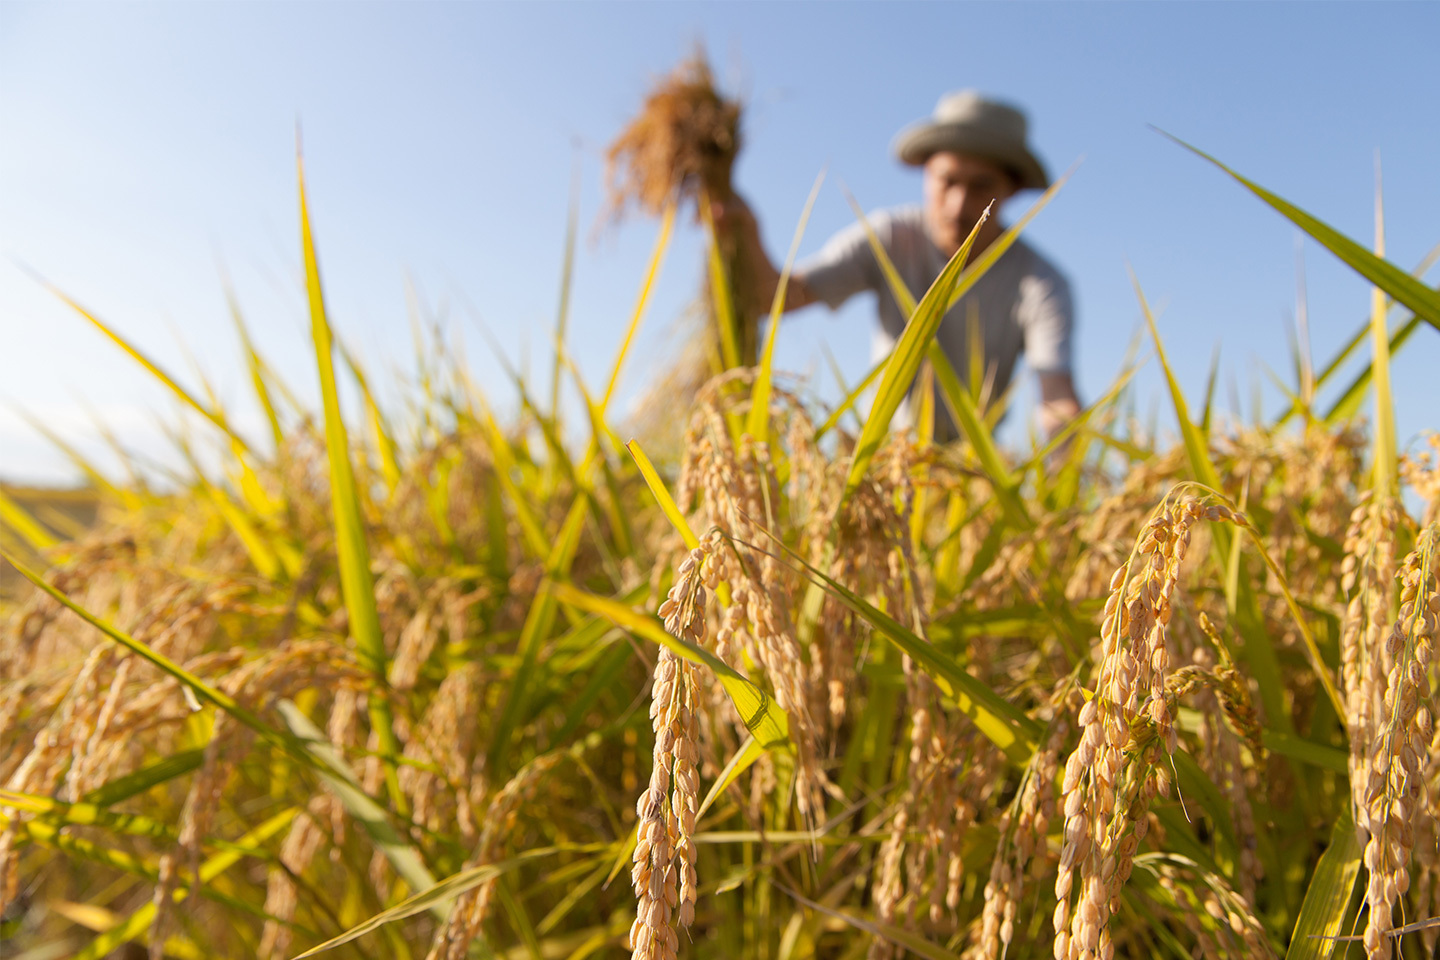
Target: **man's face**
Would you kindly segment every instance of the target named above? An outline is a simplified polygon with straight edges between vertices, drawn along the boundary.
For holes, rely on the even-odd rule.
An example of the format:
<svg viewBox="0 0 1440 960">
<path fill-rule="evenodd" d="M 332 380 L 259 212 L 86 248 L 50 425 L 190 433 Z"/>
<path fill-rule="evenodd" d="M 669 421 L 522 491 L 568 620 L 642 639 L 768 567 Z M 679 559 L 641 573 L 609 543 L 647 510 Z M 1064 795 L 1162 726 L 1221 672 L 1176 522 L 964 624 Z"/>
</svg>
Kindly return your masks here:
<svg viewBox="0 0 1440 960">
<path fill-rule="evenodd" d="M 933 241 L 946 255 L 953 255 L 973 229 L 987 205 L 993 200 L 997 202 L 995 214 L 1001 204 L 1016 192 L 1016 185 L 1010 174 L 1000 165 L 979 157 L 963 154 L 940 152 L 931 156 L 924 165 L 924 202 L 926 223 Z"/>
</svg>

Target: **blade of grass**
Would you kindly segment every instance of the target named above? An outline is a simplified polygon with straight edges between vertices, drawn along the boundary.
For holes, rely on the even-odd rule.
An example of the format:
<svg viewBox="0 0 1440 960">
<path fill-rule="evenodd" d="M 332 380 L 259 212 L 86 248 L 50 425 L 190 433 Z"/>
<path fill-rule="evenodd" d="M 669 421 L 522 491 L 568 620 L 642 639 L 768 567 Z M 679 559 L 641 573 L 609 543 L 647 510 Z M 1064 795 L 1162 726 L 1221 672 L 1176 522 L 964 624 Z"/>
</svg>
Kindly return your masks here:
<svg viewBox="0 0 1440 960">
<path fill-rule="evenodd" d="M 554 340 L 563 347 L 566 337 L 569 316 L 581 191 L 581 154 L 577 148 L 573 161 L 571 189 L 562 262 L 559 300 Z M 550 416 L 558 421 L 562 362 L 562 351 L 556 350 L 552 371 Z"/>
<path fill-rule="evenodd" d="M 0 555 L 30 582 L 114 641 L 150 663 L 194 692 L 198 699 L 214 704 L 267 741 L 287 752 L 290 756 L 319 771 L 324 770 L 323 761 L 290 731 L 273 728 L 252 711 L 218 688 L 211 685 L 160 653 L 91 613 L 48 582 L 36 571 L 7 551 L 0 549 Z"/>
<path fill-rule="evenodd" d="M 1379 497 L 1392 498 L 1398 495 L 1398 470 L 1393 399 L 1390 384 L 1389 336 L 1386 320 L 1387 305 L 1384 291 L 1378 283 L 1372 290 L 1371 330 L 1372 356 L 1371 371 L 1374 387 L 1375 417 L 1373 432 L 1373 487 Z M 1377 152 L 1375 176 L 1375 257 L 1383 258 L 1385 249 L 1384 209 L 1380 162 Z M 1440 312 L 1433 323 L 1440 329 Z"/>
<path fill-rule="evenodd" d="M 1162 368 L 1191 468 L 1197 480 L 1206 486 L 1217 491 L 1221 489 L 1219 475 L 1210 456 L 1207 438 L 1190 418 L 1185 397 L 1166 355 L 1154 316 L 1133 269 L 1129 269 L 1131 281 L 1156 347 L 1157 357 Z"/>
<path fill-rule="evenodd" d="M 140 907 L 120 925 L 98 936 L 74 955 L 73 960 L 98 960 L 123 943 L 140 938 L 150 928 L 157 911 L 156 904 L 152 901 Z M 292 807 L 272 817 L 243 836 L 237 843 L 236 847 L 256 847 L 286 828 L 300 811 L 299 807 Z M 229 849 L 213 855 L 200 865 L 198 880 L 201 885 L 208 885 L 242 859 L 244 853 L 239 849 Z M 175 903 L 183 902 L 190 893 L 189 885 L 181 883 L 171 894 Z"/>
<path fill-rule="evenodd" d="M 956 262 L 954 258 L 922 299 L 908 314 L 910 321 L 886 364 L 884 379 L 857 445 L 844 496 L 853 492 L 916 373 L 919 364 L 918 353 L 923 350 L 935 365 L 937 378 L 958 420 L 1007 510 L 1023 529 L 1032 525 L 1014 489 L 1016 482 L 998 452 L 992 435 L 971 396 L 963 390 L 952 366 L 933 338 L 946 313 L 1016 241 L 1025 227 L 1048 204 L 1069 179 L 1071 171 L 1056 180 L 1026 213 L 985 250 L 957 277 L 945 278 Z M 893 295 L 902 307 L 914 301 L 857 204 L 851 199 Z M 963 262 L 980 228 L 979 223 L 955 257 Z M 882 414 L 883 423 L 872 427 L 878 412 Z M 941 293 L 932 303 L 931 294 Z M 937 291 L 944 280 L 945 290 Z"/>
<path fill-rule="evenodd" d="M 1321 419 L 1327 426 L 1335 426 L 1355 416 L 1364 400 L 1373 378 L 1373 364 L 1358 373 Z M 1392 359 L 1420 326 L 1421 321 L 1413 316 L 1402 324 L 1389 339 L 1388 352 Z"/>
<path fill-rule="evenodd" d="M 725 369 L 733 369 L 741 365 L 740 346 L 736 339 L 736 314 L 731 295 L 731 289 L 720 247 L 718 234 L 711 210 L 711 200 L 703 193 L 698 204 L 708 239 L 707 262 L 709 281 L 714 302 L 715 318 L 718 325 L 722 362 Z"/>
<path fill-rule="evenodd" d="M 487 771 L 499 771 L 504 751 L 509 747 L 516 720 L 523 708 L 534 676 L 541 643 L 551 635 L 557 610 L 550 586 L 555 577 L 567 577 L 578 546 L 580 534 L 588 507 L 588 498 L 583 493 L 576 496 L 560 533 L 556 539 L 546 563 L 546 578 L 542 580 L 531 603 L 518 643 L 521 660 L 512 681 L 508 686 L 503 706 L 495 724 L 487 757 Z"/>
<path fill-rule="evenodd" d="M 699 545 L 699 541 L 660 478 L 653 465 L 637 440 L 633 439 L 626 444 L 626 449 L 630 452 L 647 484 L 666 517 L 681 535 L 688 548 L 693 550 Z"/>
<path fill-rule="evenodd" d="M 182 386 L 152 359 L 92 313 L 62 291 L 38 275 L 31 273 L 36 280 L 88 321 L 178 397 L 181 401 L 219 429 L 243 448 L 249 450 L 248 444 L 232 427 L 219 411 L 203 403 Z"/>
<path fill-rule="evenodd" d="M 507 873 L 529 862 L 565 852 L 592 852 L 597 849 L 606 849 L 609 845 L 597 844 L 565 844 L 529 850 L 513 858 L 460 871 L 412 895 L 394 906 L 382 911 L 339 935 L 295 956 L 292 960 L 304 960 L 353 941 L 390 923 L 428 911 L 441 910 L 459 895 L 491 879 Z"/>
<path fill-rule="evenodd" d="M 823 169 L 817 176 L 803 209 L 776 288 L 770 313 L 766 342 L 752 389 L 751 405 L 745 430 L 759 443 L 768 443 L 769 411 L 774 349 L 778 330 L 783 313 L 788 281 L 816 199 L 825 177 Z"/>
<path fill-rule="evenodd" d="M 955 702 L 959 710 L 970 718 L 980 730 L 1017 763 L 1027 762 L 1038 742 L 1040 730 L 1036 723 L 977 678 L 973 677 L 959 664 L 892 618 L 810 564 L 782 543 L 779 547 L 800 567 L 811 581 L 832 594 L 883 636 L 908 655 L 930 675 L 944 694 Z"/>
<path fill-rule="evenodd" d="M 22 408 L 13 408 L 27 423 L 67 457 L 76 468 L 80 470 L 90 484 L 105 497 L 122 504 L 128 509 L 137 509 L 141 504 L 141 497 L 133 490 L 115 485 L 92 462 L 45 424 Z"/>
<path fill-rule="evenodd" d="M 1363 845 L 1351 815 L 1346 811 L 1337 821 L 1333 828 L 1329 845 L 1317 864 L 1306 891 L 1284 960 L 1327 960 L 1332 954 L 1346 916 L 1347 910 L 1360 869 Z"/>
<path fill-rule="evenodd" d="M 990 215 L 988 208 L 917 306 L 885 366 L 876 398 L 857 443 L 841 499 L 842 504 L 858 487 L 889 429 L 890 422 L 907 393 L 928 347 L 943 320 L 944 310 L 981 228 Z"/>
<path fill-rule="evenodd" d="M 848 411 L 852 411 L 860 396 L 881 376 L 884 371 L 888 357 L 877 362 L 854 389 L 850 391 L 840 405 L 836 407 L 825 421 L 817 430 L 815 436 L 816 442 L 837 425 L 842 416 Z M 862 431 L 864 426 L 863 422 L 859 425 Z"/>
<path fill-rule="evenodd" d="M 103 807 L 112 805 L 147 791 L 153 787 L 184 775 L 198 768 L 204 759 L 204 748 L 194 748 L 169 755 L 139 770 L 106 783 L 86 793 L 82 798 L 83 802 Z"/>
<path fill-rule="evenodd" d="M 1211 155 L 1163 130 L 1155 128 L 1158 132 L 1216 166 L 1299 227 L 1372 283 L 1436 328 L 1440 330 L 1440 295 L 1377 254 L 1372 253 L 1325 223 L 1233 170 Z"/>
<path fill-rule="evenodd" d="M 1371 323 L 1368 315 L 1356 331 L 1338 351 L 1319 375 L 1315 377 L 1313 387 L 1318 392 L 1369 336 Z M 1433 247 L 1410 274 L 1418 280 L 1422 278 L 1440 257 L 1440 243 Z M 1292 405 L 1274 421 L 1274 426 L 1282 426 L 1297 413 L 1296 408 Z M 1419 319 L 1413 316 L 1405 323 L 1406 327 L 1411 323 L 1418 325 Z M 1397 348 L 1392 340 L 1391 351 L 1393 354 Z M 1432 288 L 1439 292 L 1440 288 Z"/>
<path fill-rule="evenodd" d="M 358 654 L 377 689 L 368 699 L 370 718 L 385 764 L 388 793 L 397 810 L 405 811 L 405 799 L 396 775 L 396 760 L 400 752 L 386 692 L 387 655 L 377 613 L 369 551 L 358 490 L 350 460 L 348 434 L 340 409 L 332 352 L 332 335 L 325 308 L 319 270 L 306 199 L 303 160 L 297 155 L 301 239 L 312 332 L 322 396 L 334 523 L 342 592 Z"/>
<path fill-rule="evenodd" d="M 558 582 L 552 586 L 556 599 L 590 613 L 598 614 L 624 630 L 669 649 L 676 655 L 691 662 L 708 667 L 721 682 L 751 734 L 767 749 L 776 749 L 789 744 L 788 716 L 766 692 L 715 656 L 702 648 L 676 638 L 663 629 L 658 620 L 612 600 L 591 594 L 570 584 Z"/>
<path fill-rule="evenodd" d="M 318 761 L 319 775 L 352 819 L 362 827 L 402 879 L 414 890 L 424 890 L 434 885 L 435 881 L 417 849 L 402 838 L 389 821 L 386 811 L 365 793 L 360 781 L 331 742 L 292 701 L 282 700 L 276 705 L 290 732 L 303 743 L 307 752 Z M 439 914 L 436 919 L 444 920 L 444 914 Z"/>
<path fill-rule="evenodd" d="M 765 748 L 751 735 L 734 754 L 714 782 L 695 815 L 697 821 L 701 818 L 713 803 L 734 780 L 747 769 L 765 752 Z"/>
<path fill-rule="evenodd" d="M 384 414 L 375 398 L 362 365 L 354 353 L 341 341 L 337 339 L 336 345 L 360 391 L 371 433 L 374 437 L 381 464 L 381 472 L 388 491 L 393 492 L 400 481 L 401 475 L 397 444 Z"/>
<path fill-rule="evenodd" d="M 39 815 L 52 826 L 92 826 L 101 828 L 112 833 L 174 841 L 179 835 L 176 827 L 141 815 L 117 813 L 89 803 L 67 803 L 49 798 L 0 788 L 0 800 L 5 806 Z"/>
<path fill-rule="evenodd" d="M 255 347 L 240 307 L 238 298 L 227 274 L 221 270 L 222 285 L 231 317 L 240 340 L 254 392 L 271 430 L 272 441 L 277 452 L 283 449 L 285 440 L 274 401 L 265 377 L 264 365 Z"/>
<path fill-rule="evenodd" d="M 632 344 L 634 336 L 643 317 L 667 250 L 672 232 L 676 211 L 676 203 L 672 200 L 666 207 L 662 217 L 660 231 L 632 317 L 612 367 L 609 379 L 600 403 L 602 413 L 607 410 L 615 392 L 623 365 Z"/>
<path fill-rule="evenodd" d="M 864 932 L 886 940 L 926 960 L 961 960 L 960 956 L 903 928 L 858 916 L 850 912 L 830 907 L 809 899 L 781 883 L 772 880 L 773 885 L 801 904 L 815 911 L 842 921 Z"/>
<path fill-rule="evenodd" d="M 996 498 L 1010 522 L 1022 530 L 1033 529 L 1034 522 L 1019 492 L 1019 477 L 1009 469 L 994 439 L 992 430 L 986 423 L 970 392 L 961 382 L 948 358 L 938 343 L 932 341 L 928 348 L 927 355 L 934 368 L 938 382 L 952 414 L 970 442 L 983 471 L 990 482 Z"/>
<path fill-rule="evenodd" d="M 0 519 L 13 530 L 34 550 L 42 551 L 56 545 L 60 541 L 53 534 L 31 516 L 29 512 L 0 488 Z"/>
</svg>

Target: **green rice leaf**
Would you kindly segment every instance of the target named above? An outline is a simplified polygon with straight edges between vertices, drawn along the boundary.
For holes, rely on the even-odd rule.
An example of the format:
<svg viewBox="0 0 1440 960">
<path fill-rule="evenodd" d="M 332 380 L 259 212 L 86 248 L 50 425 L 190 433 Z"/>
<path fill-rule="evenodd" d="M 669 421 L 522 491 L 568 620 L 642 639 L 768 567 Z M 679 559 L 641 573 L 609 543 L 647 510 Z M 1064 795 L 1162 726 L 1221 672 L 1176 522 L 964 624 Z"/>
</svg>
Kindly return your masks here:
<svg viewBox="0 0 1440 960">
<path fill-rule="evenodd" d="M 248 446 L 242 437 L 235 432 L 219 410 L 203 403 L 183 387 L 160 366 L 103 321 L 60 290 L 37 276 L 37 280 L 69 306 L 92 324 L 155 378 L 167 387 L 186 405 L 217 427 L 231 439 L 248 451 Z"/>
<path fill-rule="evenodd" d="M 563 346 L 565 342 L 568 324 L 573 277 L 582 181 L 581 175 L 580 152 L 575 153 L 567 220 L 557 316 L 554 340 L 561 348 L 556 350 L 552 369 L 550 417 L 558 421 L 560 414 L 559 402 L 562 366 L 564 357 Z"/>
<path fill-rule="evenodd" d="M 927 354 L 952 414 L 970 442 L 983 471 L 990 482 L 998 502 L 1010 522 L 1020 529 L 1031 529 L 1035 524 L 1019 493 L 1019 478 L 1011 471 L 997 445 L 992 432 L 970 392 L 960 380 L 948 358 L 938 343 L 931 341 Z"/>
<path fill-rule="evenodd" d="M 203 761 L 204 748 L 193 748 L 166 756 L 139 770 L 106 783 L 86 793 L 82 798 L 83 802 L 103 807 L 112 805 L 147 791 L 153 787 L 185 775 L 199 767 Z"/>
<path fill-rule="evenodd" d="M 1011 472 L 1000 454 L 992 433 L 969 391 L 962 384 L 948 357 L 938 343 L 932 340 L 928 346 L 926 355 L 933 367 L 936 379 L 956 421 L 963 429 L 995 490 L 997 498 L 1011 522 L 1026 530 L 1032 525 L 1028 512 L 1017 494 L 1018 480 Z M 915 301 L 876 233 L 855 199 L 847 192 L 847 197 L 866 234 L 867 240 L 893 296 L 906 316 L 912 316 L 916 309 Z M 960 282 L 971 283 L 981 275 L 967 272 Z M 1018 228 L 1014 235 L 1007 233 L 1004 246 L 1008 247 L 1018 233 Z"/>
<path fill-rule="evenodd" d="M 864 620 L 875 630 L 907 654 L 933 678 L 937 685 L 978 728 L 1015 762 L 1023 764 L 1029 760 L 1038 744 L 1040 727 L 1017 707 L 1011 704 L 980 680 L 972 676 L 957 662 L 846 587 L 812 566 L 801 557 L 781 544 L 791 559 L 802 566 L 813 583 L 828 591 Z"/>
<path fill-rule="evenodd" d="M 638 440 L 632 439 L 626 445 L 651 491 L 666 517 L 681 535 L 688 548 L 693 550 L 699 545 L 699 541 L 660 478 L 653 465 L 639 444 Z"/>
<path fill-rule="evenodd" d="M 305 756 L 303 749 L 296 749 L 296 741 L 270 726 L 228 694 L 211 685 L 162 654 L 86 610 L 44 579 L 41 574 L 4 549 L 0 549 L 0 555 L 30 582 L 110 638 L 192 690 L 199 699 L 212 703 L 266 739 L 294 752 L 301 757 Z"/>
<path fill-rule="evenodd" d="M 1373 364 L 1356 375 L 1322 418 L 1326 425 L 1334 427 L 1356 416 L 1373 380 Z M 1416 317 L 1412 316 L 1398 328 L 1389 340 L 1388 353 L 1392 358 L 1420 326 L 1420 320 Z M 1283 423 L 1285 418 L 1278 421 Z"/>
<path fill-rule="evenodd" d="M 772 304 L 766 343 L 758 368 L 752 390 L 751 404 L 746 429 L 758 443 L 768 443 L 769 412 L 774 348 L 778 330 L 784 310 L 785 296 L 791 271 L 812 210 L 825 176 L 823 169 L 816 179 L 804 207 L 782 270 Z"/>
<path fill-rule="evenodd" d="M 1371 335 L 1372 353 L 1371 372 L 1374 385 L 1375 414 L 1373 432 L 1373 486 L 1378 495 L 1388 498 L 1396 497 L 1399 492 L 1395 415 L 1390 380 L 1389 336 L 1386 319 L 1387 305 L 1384 290 L 1378 285 L 1372 288 Z M 1379 164 L 1377 155 L 1375 211 L 1375 256 L 1383 257 L 1385 244 L 1383 204 Z M 1440 312 L 1434 323 L 1440 329 Z"/>
<path fill-rule="evenodd" d="M 842 403 L 835 408 L 830 415 L 816 431 L 815 437 L 817 441 L 837 425 L 840 419 L 847 411 L 851 411 L 861 395 L 879 378 L 884 371 L 888 357 L 884 360 L 878 361 L 861 380 L 854 389 L 849 391 Z"/>
<path fill-rule="evenodd" d="M 788 716 L 765 691 L 705 649 L 674 637 L 663 628 L 658 620 L 612 600 L 594 595 L 566 583 L 556 582 L 552 588 L 557 599 L 587 612 L 598 614 L 622 629 L 669 649 L 676 655 L 693 663 L 708 667 L 719 679 L 751 734 L 768 751 L 789 745 Z"/>
<path fill-rule="evenodd" d="M 271 430 L 272 441 L 277 451 L 281 450 L 285 440 L 274 401 L 267 382 L 265 366 L 252 340 L 236 295 L 227 275 L 222 270 L 222 284 L 229 309 L 241 343 L 253 389 Z"/>
<path fill-rule="evenodd" d="M 1215 490 L 1222 489 L 1218 473 L 1210 456 L 1207 439 L 1190 417 L 1183 392 L 1168 361 L 1155 319 L 1134 272 L 1130 270 L 1131 281 L 1156 347 L 1157 357 L 1162 368 L 1190 464 L 1195 477 L 1204 485 Z"/>
<path fill-rule="evenodd" d="M 696 814 L 697 822 L 727 787 L 747 769 L 765 752 L 765 748 L 751 735 L 731 758 L 715 781 L 702 802 Z"/>
<path fill-rule="evenodd" d="M 672 233 L 677 205 L 672 201 L 666 207 L 662 217 L 660 231 L 632 317 L 612 367 L 605 391 L 599 405 L 602 413 L 607 410 L 612 399 L 625 361 L 637 330 L 643 317 L 667 250 Z"/>
<path fill-rule="evenodd" d="M 492 879 L 507 873 L 526 863 L 565 852 L 587 852 L 606 845 L 558 845 L 530 850 L 512 858 L 463 870 L 427 887 L 337 936 L 295 956 L 292 960 L 304 960 L 353 941 L 390 923 L 428 911 L 444 915 L 448 913 L 448 906 L 456 897 Z"/>
<path fill-rule="evenodd" d="M 1348 907 L 1360 870 L 1363 845 L 1352 817 L 1347 810 L 1337 821 L 1332 830 L 1330 844 L 1320 859 L 1310 880 L 1286 953 L 1286 960 L 1328 960 L 1332 954 L 1346 917 Z"/>
<path fill-rule="evenodd" d="M 208 885 L 244 857 L 243 847 L 256 848 L 287 827 L 300 811 L 299 807 L 291 807 L 270 818 L 244 835 L 233 848 L 222 851 L 205 860 L 200 866 L 198 880 L 201 885 Z M 152 901 L 143 905 L 118 926 L 98 936 L 73 956 L 73 960 L 98 960 L 123 943 L 141 938 L 150 927 L 156 915 L 156 904 Z M 182 902 L 189 896 L 190 887 L 181 882 L 172 893 L 173 902 Z"/>
<path fill-rule="evenodd" d="M 888 430 L 891 419 L 910 387 L 923 356 L 935 354 L 931 349 L 935 334 L 947 312 L 1013 244 L 1027 225 L 1055 196 L 1071 176 L 1068 172 L 1054 183 L 1019 220 L 983 251 L 969 267 L 963 267 L 986 216 L 976 226 L 913 312 L 886 365 L 880 388 L 856 447 L 842 500 L 853 493 Z M 993 450 L 993 437 L 988 429 L 978 429 L 970 438 L 988 469 L 997 467 L 997 459 L 986 459 Z M 943 386 L 946 377 L 936 367 Z M 981 451 L 989 437 L 989 450 Z"/>
<path fill-rule="evenodd" d="M 431 887 L 435 882 L 416 847 L 405 841 L 391 824 L 386 811 L 365 792 L 358 778 L 332 743 L 294 703 L 284 699 L 276 706 L 290 730 L 304 745 L 306 751 L 318 761 L 317 768 L 326 785 L 344 807 L 348 815 L 362 827 L 402 879 L 415 891 Z"/>
<path fill-rule="evenodd" d="M 1315 379 L 1314 387 L 1317 391 L 1326 384 L 1329 380 L 1370 335 L 1371 320 L 1367 317 L 1357 330 L 1337 352 Z M 1418 280 L 1423 277 L 1440 257 L 1440 243 L 1427 253 L 1410 275 Z M 1286 424 L 1298 411 L 1293 404 L 1273 422 L 1276 427 Z M 1419 319 L 1413 316 L 1402 325 L 1407 329 L 1412 323 L 1418 325 Z M 1398 346 L 1392 337 L 1391 346 L 1391 354 L 1396 353 Z M 1339 415 L 1341 419 L 1353 414 Z M 1361 375 L 1368 378 L 1368 370 Z M 1439 293 L 1440 288 L 1432 288 Z"/>
<path fill-rule="evenodd" d="M 1440 330 L 1440 294 L 1430 289 L 1379 255 L 1372 253 L 1325 223 L 1238 173 L 1211 155 L 1158 128 L 1158 132 L 1216 166 L 1299 227 L 1372 283 L 1436 328 Z"/>
<path fill-rule="evenodd" d="M 842 503 L 857 489 L 889 429 L 890 422 L 907 394 L 930 344 L 938 330 L 953 290 L 980 230 L 989 217 L 988 208 L 915 309 L 884 367 L 880 387 L 856 446 L 842 496 Z"/>
<path fill-rule="evenodd" d="M 911 932 L 907 929 L 860 916 L 852 912 L 833 908 L 807 898 L 778 882 L 774 882 L 775 887 L 785 892 L 799 903 L 811 909 L 847 923 L 857 929 L 888 941 L 926 960 L 961 960 L 960 956 Z"/>
<path fill-rule="evenodd" d="M 176 827 L 140 815 L 117 813 L 91 803 L 66 803 L 50 798 L 0 788 L 0 801 L 4 806 L 28 812 L 44 818 L 51 825 L 95 826 L 118 834 L 148 837 L 172 842 L 179 836 Z"/>
<path fill-rule="evenodd" d="M 60 542 L 53 534 L 31 516 L 29 512 L 0 488 L 0 520 L 14 531 L 33 549 L 38 551 L 47 549 Z"/>
<path fill-rule="evenodd" d="M 1348 776 L 1348 754 L 1344 750 L 1301 737 L 1295 734 L 1266 728 L 1262 730 L 1262 742 L 1268 750 L 1279 755 Z"/>
<path fill-rule="evenodd" d="M 555 601 L 550 587 L 555 577 L 567 578 L 575 556 L 590 499 L 582 493 L 576 496 L 546 563 L 546 578 L 542 580 L 533 598 L 522 629 L 518 647 L 521 660 L 512 682 L 508 685 L 505 702 L 493 728 L 486 769 L 492 771 L 501 769 L 503 754 L 509 745 L 518 718 L 523 710 L 534 680 L 541 643 L 550 637 L 553 630 L 556 612 Z"/>
<path fill-rule="evenodd" d="M 370 387 L 369 381 L 359 360 L 343 342 L 337 340 L 336 344 L 361 393 L 371 434 L 375 439 L 375 445 L 380 458 L 381 473 L 387 489 L 393 493 L 401 478 L 398 447 L 387 420 Z"/>
<path fill-rule="evenodd" d="M 116 486 L 88 459 L 46 424 L 23 409 L 18 409 L 17 413 L 26 420 L 28 424 L 65 455 L 70 461 L 104 497 L 124 505 L 128 509 L 137 509 L 143 501 L 137 490 Z"/>
<path fill-rule="evenodd" d="M 321 387 L 336 542 L 343 598 L 349 615 L 349 628 L 359 656 L 380 692 L 386 688 L 387 655 L 378 617 L 361 501 L 350 459 L 348 434 L 340 409 L 332 352 L 332 334 L 326 313 L 317 258 L 308 213 L 302 160 L 297 157 L 301 236 L 312 333 Z M 400 747 L 392 725 L 389 700 L 381 693 L 368 697 L 370 717 L 386 766 L 387 786 L 397 809 L 404 810 L 404 800 L 394 770 Z"/>
<path fill-rule="evenodd" d="M 730 283 L 721 254 L 718 234 L 711 210 L 711 201 L 703 194 L 698 205 L 708 238 L 707 253 L 707 262 L 709 281 L 714 304 L 715 318 L 719 328 L 721 359 L 725 369 L 733 369 L 741 365 L 740 347 L 736 335 L 737 331 L 736 314 L 732 299 Z"/>
</svg>

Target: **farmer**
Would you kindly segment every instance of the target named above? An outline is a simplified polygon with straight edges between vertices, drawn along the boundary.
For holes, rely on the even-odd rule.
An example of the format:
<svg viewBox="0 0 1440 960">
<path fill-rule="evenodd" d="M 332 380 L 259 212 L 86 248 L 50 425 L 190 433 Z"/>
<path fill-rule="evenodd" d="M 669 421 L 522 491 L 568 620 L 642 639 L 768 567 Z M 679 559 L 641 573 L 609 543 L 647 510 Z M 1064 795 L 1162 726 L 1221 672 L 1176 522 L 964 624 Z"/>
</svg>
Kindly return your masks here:
<svg viewBox="0 0 1440 960">
<path fill-rule="evenodd" d="M 994 200 L 992 214 L 982 227 L 968 258 L 973 261 L 1005 232 L 997 212 L 1018 191 L 1048 187 L 1047 173 L 1026 142 L 1027 119 L 1021 111 L 968 90 L 943 95 L 930 119 L 908 126 L 896 139 L 893 149 L 902 163 L 923 168 L 923 205 L 887 209 L 868 218 L 903 281 L 918 301 L 977 224 L 984 209 Z M 980 394 L 988 405 L 1004 397 L 1021 352 L 1039 377 L 1042 427 L 1052 434 L 1080 411 L 1072 373 L 1073 308 L 1068 283 L 1059 271 L 1022 240 L 1017 240 L 946 314 L 936 337 L 961 379 L 970 375 L 970 325 L 978 322 L 984 377 Z M 879 326 L 872 351 L 877 360 L 887 354 L 909 319 L 892 295 L 860 222 L 837 233 L 818 253 L 797 265 L 787 286 L 786 311 L 823 301 L 833 310 L 861 291 L 876 291 Z M 739 198 L 715 212 L 722 227 L 737 236 L 763 304 L 768 309 L 780 276 L 760 239 L 756 219 Z M 956 439 L 957 432 L 937 387 L 935 433 L 938 440 Z"/>
</svg>

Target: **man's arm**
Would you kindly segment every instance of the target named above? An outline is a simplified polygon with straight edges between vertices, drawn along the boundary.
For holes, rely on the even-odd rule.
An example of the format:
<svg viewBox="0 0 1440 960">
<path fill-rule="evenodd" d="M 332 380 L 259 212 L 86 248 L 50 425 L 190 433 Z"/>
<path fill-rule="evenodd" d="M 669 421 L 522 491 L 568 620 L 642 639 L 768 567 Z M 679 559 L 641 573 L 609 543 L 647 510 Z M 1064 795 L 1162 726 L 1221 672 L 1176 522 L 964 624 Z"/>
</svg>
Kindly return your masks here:
<svg viewBox="0 0 1440 960">
<path fill-rule="evenodd" d="M 1047 435 L 1052 437 L 1080 413 L 1081 407 L 1074 385 L 1073 377 L 1069 372 L 1063 373 L 1040 373 L 1038 377 L 1041 391 L 1041 404 L 1039 412 L 1041 424 Z"/>
<path fill-rule="evenodd" d="M 718 232 L 727 233 L 736 241 L 740 254 L 754 281 L 754 292 L 758 302 L 752 308 L 762 312 L 770 311 L 781 276 L 763 245 L 756 218 L 746 202 L 737 193 L 726 203 L 716 202 L 711 208 Z M 787 282 L 784 312 L 790 312 L 818 302 L 820 298 L 810 289 L 803 276 L 792 273 Z"/>
<path fill-rule="evenodd" d="M 878 268 L 865 231 L 858 223 L 832 236 L 820 251 L 796 264 L 787 286 L 785 310 L 790 311 L 821 302 L 836 310 L 850 297 L 865 290 L 883 290 Z M 754 216 L 741 198 L 736 196 L 715 213 L 718 230 L 723 230 L 733 239 L 754 282 L 755 299 L 760 301 L 752 306 L 760 312 L 769 312 L 779 280 L 779 272 L 764 248 Z M 871 220 L 883 243 L 889 231 L 888 220 L 883 212 Z"/>
</svg>

